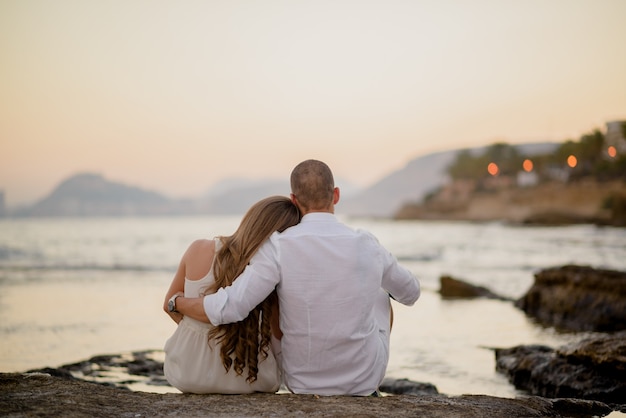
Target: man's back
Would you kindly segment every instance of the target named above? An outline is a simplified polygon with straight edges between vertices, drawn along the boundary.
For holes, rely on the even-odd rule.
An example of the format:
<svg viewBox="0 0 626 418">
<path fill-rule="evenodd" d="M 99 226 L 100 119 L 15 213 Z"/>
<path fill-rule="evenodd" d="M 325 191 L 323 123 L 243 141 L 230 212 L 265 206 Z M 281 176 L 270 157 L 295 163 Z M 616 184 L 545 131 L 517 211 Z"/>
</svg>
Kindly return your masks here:
<svg viewBox="0 0 626 418">
<path fill-rule="evenodd" d="M 376 309 L 389 309 L 388 295 L 382 289 L 384 277 L 391 287 L 402 288 L 402 293 L 408 292 L 404 303 L 412 304 L 419 295 L 419 284 L 409 272 L 399 267 L 391 255 L 386 252 L 371 235 L 353 230 L 340 223 L 331 213 L 312 213 L 305 216 L 300 224 L 272 237 L 281 277 L 278 287 L 281 329 L 283 333 L 282 346 L 285 381 L 290 390 L 299 393 L 368 395 L 376 390 L 385 373 L 388 357 L 388 325 L 381 327 L 375 316 Z"/>
</svg>

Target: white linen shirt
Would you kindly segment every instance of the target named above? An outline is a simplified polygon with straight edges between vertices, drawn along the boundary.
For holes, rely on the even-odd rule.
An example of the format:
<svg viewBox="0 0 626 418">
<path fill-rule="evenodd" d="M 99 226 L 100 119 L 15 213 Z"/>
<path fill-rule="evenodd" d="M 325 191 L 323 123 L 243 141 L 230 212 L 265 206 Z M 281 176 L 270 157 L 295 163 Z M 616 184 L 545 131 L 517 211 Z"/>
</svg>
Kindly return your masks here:
<svg viewBox="0 0 626 418">
<path fill-rule="evenodd" d="M 325 395 L 368 395 L 376 391 L 384 376 L 388 360 L 387 348 L 381 339 L 389 336 L 381 336 L 373 311 L 374 303 L 382 288 L 402 304 L 411 305 L 420 297 L 420 285 L 414 275 L 398 264 L 397 260 L 368 232 L 352 229 L 341 223 L 333 214 L 316 212 L 305 215 L 300 223 L 280 233 L 275 233 L 261 247 L 248 266 L 232 285 L 204 298 L 204 309 L 211 323 L 217 325 L 241 320 L 276 288 L 279 299 L 283 365 L 285 384 L 292 392 Z"/>
</svg>

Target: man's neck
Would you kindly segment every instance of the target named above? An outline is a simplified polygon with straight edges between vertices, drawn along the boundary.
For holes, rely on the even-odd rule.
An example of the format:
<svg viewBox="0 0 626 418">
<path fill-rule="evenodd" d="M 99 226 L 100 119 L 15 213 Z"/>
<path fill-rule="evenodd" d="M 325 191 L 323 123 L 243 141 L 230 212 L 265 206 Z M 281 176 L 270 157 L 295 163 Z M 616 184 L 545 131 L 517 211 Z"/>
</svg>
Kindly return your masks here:
<svg viewBox="0 0 626 418">
<path fill-rule="evenodd" d="M 302 217 L 303 216 L 313 213 L 327 213 L 334 214 L 334 208 L 326 208 L 328 209 L 312 210 L 305 211 L 301 210 Z"/>
</svg>

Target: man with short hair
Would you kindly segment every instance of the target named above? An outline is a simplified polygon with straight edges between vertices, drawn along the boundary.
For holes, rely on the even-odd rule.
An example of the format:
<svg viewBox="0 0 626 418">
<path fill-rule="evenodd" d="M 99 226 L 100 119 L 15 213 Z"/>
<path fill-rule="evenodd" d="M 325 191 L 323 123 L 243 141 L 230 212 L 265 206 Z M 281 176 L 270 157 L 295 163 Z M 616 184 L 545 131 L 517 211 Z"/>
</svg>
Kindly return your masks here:
<svg viewBox="0 0 626 418">
<path fill-rule="evenodd" d="M 216 325 L 240 321 L 276 288 L 279 299 L 282 357 L 285 386 L 294 393 L 325 395 L 352 395 L 365 396 L 376 393 L 384 377 L 389 357 L 389 344 L 392 314 L 389 296 L 406 305 L 412 305 L 420 297 L 420 285 L 414 275 L 406 269 L 368 232 L 350 229 L 334 216 L 334 207 L 340 199 L 340 190 L 335 187 L 332 172 L 325 163 L 315 160 L 306 160 L 295 167 L 291 175 L 291 198 L 301 212 L 302 222 L 280 233 L 275 233 L 257 252 L 246 269 L 231 285 L 201 299 L 177 298 L 176 309 L 183 314 Z"/>
</svg>

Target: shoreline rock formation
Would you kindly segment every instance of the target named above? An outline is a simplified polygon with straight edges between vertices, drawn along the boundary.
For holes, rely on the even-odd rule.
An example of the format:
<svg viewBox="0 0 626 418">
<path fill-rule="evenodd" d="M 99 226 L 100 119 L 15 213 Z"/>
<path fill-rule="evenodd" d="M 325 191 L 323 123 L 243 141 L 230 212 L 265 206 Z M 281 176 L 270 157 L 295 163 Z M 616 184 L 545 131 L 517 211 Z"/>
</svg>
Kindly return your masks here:
<svg viewBox="0 0 626 418">
<path fill-rule="evenodd" d="M 484 297 L 484 298 L 508 301 L 512 301 L 511 299 L 497 294 L 485 287 L 474 285 L 465 281 L 446 275 L 442 275 L 440 278 L 440 295 L 445 299 L 467 299 Z"/>
<path fill-rule="evenodd" d="M 533 395 L 552 398 L 567 397 L 596 400 L 605 402 L 626 413 L 626 272 L 594 268 L 587 266 L 567 265 L 562 267 L 545 269 L 535 274 L 535 282 L 523 297 L 516 301 L 515 305 L 540 324 L 568 332 L 589 332 L 593 333 L 578 342 L 556 349 L 540 345 L 524 345 L 503 349 L 495 349 L 496 370 L 506 375 L 514 386 Z"/>
<path fill-rule="evenodd" d="M 580 341 L 557 349 L 540 345 L 522 345 L 510 348 L 495 348 L 496 370 L 505 375 L 516 388 L 537 396 L 552 398 L 571 398 L 595 400 L 604 402 L 626 413 L 626 272 L 593 268 L 586 266 L 567 265 L 562 267 L 545 269 L 535 274 L 535 282 L 523 297 L 515 301 L 515 305 L 543 326 L 553 326 L 566 332 L 593 332 Z M 442 298 L 499 297 L 488 289 L 446 276 L 440 276 Z"/>
<path fill-rule="evenodd" d="M 505 416 L 510 417 L 580 417 L 603 416 L 612 412 L 610 407 L 600 402 L 572 399 L 548 399 L 534 396 L 512 399 L 481 395 L 464 395 L 456 397 L 433 395 L 404 395 L 380 397 L 353 397 L 339 396 L 323 397 L 312 395 L 274 394 L 226 395 L 199 395 L 168 393 L 164 394 L 130 391 L 79 380 L 52 376 L 44 373 L 21 374 L 13 373 L 0 373 L 0 415 L 16 417 L 43 416 L 90 417 L 108 417 L 112 416 L 133 417 L 195 416 L 246 417 L 279 416 L 406 417 L 418 416 L 429 418 Z"/>
<path fill-rule="evenodd" d="M 566 265 L 562 267 L 545 269 L 535 274 L 535 279 L 534 283 L 524 296 L 517 301 L 515 305 L 543 325 L 553 326 L 559 329 L 570 331 L 585 331 L 612 332 L 626 330 L 626 272 L 598 269 L 587 266 Z"/>
<path fill-rule="evenodd" d="M 527 345 L 495 350 L 496 369 L 507 376 L 516 388 L 528 391 L 531 395 L 553 398 L 561 397 L 594 400 L 606 403 L 617 409 L 626 412 L 626 331 L 609 335 L 590 337 L 555 350 L 549 347 L 538 345 Z"/>
</svg>

